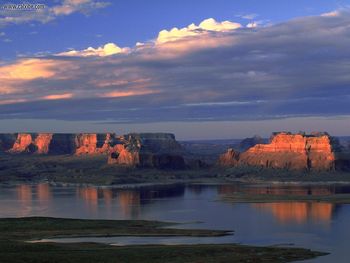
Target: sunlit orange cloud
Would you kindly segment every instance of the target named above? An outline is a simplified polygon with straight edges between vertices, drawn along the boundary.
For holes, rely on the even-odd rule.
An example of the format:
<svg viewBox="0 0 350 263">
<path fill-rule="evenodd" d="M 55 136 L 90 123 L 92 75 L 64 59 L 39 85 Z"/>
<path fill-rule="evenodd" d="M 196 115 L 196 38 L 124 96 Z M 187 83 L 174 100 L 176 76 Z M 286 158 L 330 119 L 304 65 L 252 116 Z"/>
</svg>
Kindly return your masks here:
<svg viewBox="0 0 350 263">
<path fill-rule="evenodd" d="M 62 94 L 54 94 L 45 96 L 40 98 L 40 99 L 47 100 L 54 100 L 65 99 L 69 99 L 73 97 L 73 94 L 71 93 L 66 93 Z"/>
<path fill-rule="evenodd" d="M 54 60 L 46 59 L 25 59 L 12 64 L 0 67 L 0 79 L 5 79 L 30 80 L 40 78 L 47 78 L 51 77 L 55 75 L 55 68 L 59 62 Z"/>
<path fill-rule="evenodd" d="M 219 34 L 215 32 L 206 31 L 198 35 L 188 36 L 184 38 L 180 38 L 175 41 L 171 41 L 157 44 L 153 48 L 152 46 L 140 47 L 147 52 L 144 52 L 139 54 L 141 57 L 153 59 L 156 58 L 160 58 L 169 59 L 180 56 L 185 55 L 196 50 L 202 50 L 208 48 L 212 48 L 229 46 L 233 44 L 235 40 L 233 36 L 224 32 L 219 32 Z"/>
<path fill-rule="evenodd" d="M 30 59 L 21 59 L 14 62 L 10 64 L 0 66 L 0 81 L 1 85 L 0 90 L 0 94 L 28 93 L 28 91 L 25 91 L 23 87 L 26 87 L 26 82 L 31 81 L 37 79 L 65 79 L 71 77 L 68 73 L 73 72 L 80 66 L 75 65 L 69 61 L 58 60 L 50 59 L 46 59 L 32 58 Z M 11 103 L 10 98 L 6 98 L 7 102 L 1 102 L 2 104 Z"/>
<path fill-rule="evenodd" d="M 125 97 L 141 95 L 152 94 L 158 93 L 160 92 L 156 90 L 144 89 L 144 90 L 126 91 L 114 91 L 106 93 L 100 96 L 103 97 L 110 97 L 114 98 L 119 97 Z"/>
<path fill-rule="evenodd" d="M 0 105 L 3 105 L 17 103 L 25 102 L 28 100 L 24 99 L 9 99 L 5 100 L 0 100 Z"/>
</svg>

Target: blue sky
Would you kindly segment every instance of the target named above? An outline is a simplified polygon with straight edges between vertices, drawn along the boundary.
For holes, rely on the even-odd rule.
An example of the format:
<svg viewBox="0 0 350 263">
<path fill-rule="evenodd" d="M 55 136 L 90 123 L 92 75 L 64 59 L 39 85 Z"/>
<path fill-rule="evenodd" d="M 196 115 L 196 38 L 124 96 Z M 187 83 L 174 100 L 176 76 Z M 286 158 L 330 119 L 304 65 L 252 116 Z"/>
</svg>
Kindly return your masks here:
<svg viewBox="0 0 350 263">
<path fill-rule="evenodd" d="M 51 131 L 66 132 L 114 130 L 118 132 L 141 131 L 158 131 L 175 132 L 182 139 L 228 138 L 249 136 L 259 134 L 265 136 L 276 130 L 306 131 L 327 130 L 336 135 L 350 135 L 350 105 L 350 80 L 348 76 L 350 61 L 350 22 L 349 1 L 319 0 L 280 1 L 276 0 L 160 1 L 57 0 L 34 2 L 47 5 L 41 12 L 31 10 L 19 11 L 0 10 L 0 132 L 19 131 Z M 0 5 L 11 3 L 24 3 L 20 1 L 0 1 Z"/>
<path fill-rule="evenodd" d="M 207 18 L 213 17 L 218 21 L 229 20 L 247 24 L 250 20 L 266 20 L 266 22 L 276 23 L 288 20 L 292 18 L 311 15 L 316 15 L 340 8 L 350 4 L 350 1 L 340 0 L 296 0 L 292 1 L 270 0 L 263 1 L 259 0 L 221 0 L 213 1 L 193 0 L 189 1 L 183 0 L 175 1 L 153 0 L 147 1 L 143 0 L 118 0 L 112 2 L 104 8 L 93 10 L 87 15 L 79 12 L 58 18 L 47 23 L 31 21 L 22 24 L 8 25 L 0 30 L 6 34 L 6 40 L 10 38 L 11 42 L 0 41 L 0 59 L 12 59 L 18 54 L 32 55 L 37 52 L 60 52 L 69 48 L 81 49 L 91 46 L 100 46 L 109 42 L 114 42 L 121 46 L 132 46 L 139 41 L 144 41 L 154 38 L 161 30 L 176 27 L 184 27 L 192 23 L 198 23 Z M 239 16 L 256 14 L 255 19 L 244 19 Z M 44 3 L 49 6 L 54 5 L 54 1 L 38 1 L 34 3 Z M 10 1 L 10 3 L 22 3 L 22 1 Z M 0 2 L 8 3 L 8 1 L 1 0 Z"/>
</svg>

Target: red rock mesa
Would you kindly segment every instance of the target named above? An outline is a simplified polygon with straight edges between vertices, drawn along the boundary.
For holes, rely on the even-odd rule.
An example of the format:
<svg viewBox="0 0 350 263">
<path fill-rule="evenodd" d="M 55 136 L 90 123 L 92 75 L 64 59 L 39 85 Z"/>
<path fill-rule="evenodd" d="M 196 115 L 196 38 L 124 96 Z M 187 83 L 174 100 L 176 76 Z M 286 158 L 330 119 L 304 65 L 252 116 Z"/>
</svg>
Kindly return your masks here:
<svg viewBox="0 0 350 263">
<path fill-rule="evenodd" d="M 278 168 L 302 170 L 334 170 L 336 167 L 336 153 L 339 149 L 337 141 L 326 133 L 317 133 L 309 135 L 301 134 L 292 134 L 290 133 L 283 132 L 274 134 L 271 138 L 270 143 L 266 144 L 257 144 L 240 154 L 231 149 L 219 157 L 219 164 L 225 166 L 242 166 L 246 165 L 251 166 L 257 166 L 269 168 Z"/>
</svg>

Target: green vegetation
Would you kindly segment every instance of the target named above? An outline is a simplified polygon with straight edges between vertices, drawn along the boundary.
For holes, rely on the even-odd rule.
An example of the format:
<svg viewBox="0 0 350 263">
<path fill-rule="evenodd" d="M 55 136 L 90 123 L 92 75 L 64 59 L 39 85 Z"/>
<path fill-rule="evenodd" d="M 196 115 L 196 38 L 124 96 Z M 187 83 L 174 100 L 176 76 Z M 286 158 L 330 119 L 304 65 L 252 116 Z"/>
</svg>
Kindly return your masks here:
<svg viewBox="0 0 350 263">
<path fill-rule="evenodd" d="M 163 245 L 129 246 L 120 247 L 94 243 L 74 243 L 70 244 L 56 243 L 29 243 L 24 241 L 30 239 L 46 238 L 64 236 L 119 235 L 190 235 L 202 236 L 225 235 L 227 231 L 195 230 L 185 230 L 161 228 L 170 224 L 168 223 L 149 221 L 124 221 L 66 219 L 33 217 L 27 218 L 0 219 L 0 262 L 15 263 L 42 263 L 47 262 L 54 263 L 58 262 L 77 263 L 157 263 L 165 262 L 170 263 L 187 263 L 204 262 L 208 263 L 255 262 L 287 262 L 318 257 L 327 254 L 306 249 L 298 248 L 264 247 L 256 247 L 233 244 L 215 245 L 181 245 L 167 246 Z"/>
<path fill-rule="evenodd" d="M 0 219 L 0 230 L 2 238 L 7 237 L 14 239 L 26 240 L 34 238 L 56 237 L 63 236 L 67 237 L 90 236 L 122 236 L 126 235 L 131 236 L 217 236 L 228 235 L 232 231 L 214 231 L 210 230 L 163 228 L 167 226 L 173 225 L 176 223 L 170 223 L 154 221 L 132 220 L 93 220 L 71 219 L 40 217 L 29 217 L 27 218 L 8 218 Z"/>
</svg>

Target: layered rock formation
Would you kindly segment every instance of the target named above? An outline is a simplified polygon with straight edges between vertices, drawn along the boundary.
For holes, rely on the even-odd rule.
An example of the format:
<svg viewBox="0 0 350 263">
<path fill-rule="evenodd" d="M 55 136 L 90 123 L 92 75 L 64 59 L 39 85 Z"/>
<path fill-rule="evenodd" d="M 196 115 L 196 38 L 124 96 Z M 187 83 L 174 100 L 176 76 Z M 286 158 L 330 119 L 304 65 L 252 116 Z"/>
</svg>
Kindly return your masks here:
<svg viewBox="0 0 350 263">
<path fill-rule="evenodd" d="M 340 150 L 337 141 L 326 133 L 320 133 L 308 135 L 302 134 L 294 134 L 282 132 L 274 134 L 271 138 L 270 143 L 266 144 L 258 144 L 239 154 L 239 158 L 237 158 L 237 153 L 233 154 L 231 149 L 220 157 L 218 164 L 234 166 L 241 165 L 258 166 L 270 168 L 278 168 L 304 170 L 334 170 L 336 167 L 336 153 Z"/>
<path fill-rule="evenodd" d="M 225 166 L 234 166 L 238 165 L 239 159 L 239 153 L 234 150 L 235 149 L 229 148 L 225 154 L 220 155 L 219 160 L 219 164 Z"/>
<path fill-rule="evenodd" d="M 94 133 L 92 134 L 64 134 L 42 133 L 20 133 L 16 134 L 0 134 L 0 150 L 10 153 L 22 153 L 45 154 L 74 154 L 78 155 L 85 154 L 107 154 L 112 149 L 115 144 L 116 139 L 116 135 L 111 133 L 99 134 Z"/>
<path fill-rule="evenodd" d="M 115 144 L 117 140 L 116 135 L 114 134 L 108 133 L 106 134 L 81 134 L 77 135 L 76 140 L 77 149 L 76 150 L 76 154 L 93 154 L 97 153 L 104 154 L 108 154 Z"/>
<path fill-rule="evenodd" d="M 113 133 L 98 134 L 94 133 L 68 134 L 38 133 L 19 133 L 17 134 L 0 134 L 0 152 L 4 152 L 12 154 L 59 154 L 82 155 L 93 155 L 104 154 L 109 155 L 108 160 L 109 164 L 156 168 L 165 168 L 180 169 L 185 167 L 185 162 L 183 156 L 184 151 L 181 146 L 175 139 L 174 134 L 160 133 L 152 133 L 130 134 L 118 136 Z"/>
<path fill-rule="evenodd" d="M 173 134 L 161 133 L 143 133 L 139 134 L 130 134 L 119 137 L 119 142 L 115 146 L 111 152 L 108 159 L 109 164 L 125 165 L 130 166 L 143 167 L 158 168 L 165 169 L 163 168 L 180 169 L 185 168 L 185 162 L 183 156 L 183 150 L 180 144 L 175 140 L 175 136 Z"/>
<path fill-rule="evenodd" d="M 245 151 L 250 148 L 258 144 L 262 144 L 265 143 L 264 139 L 259 136 L 255 135 L 255 136 L 250 138 L 246 138 L 241 141 L 238 146 L 240 152 L 241 151 Z"/>
</svg>

